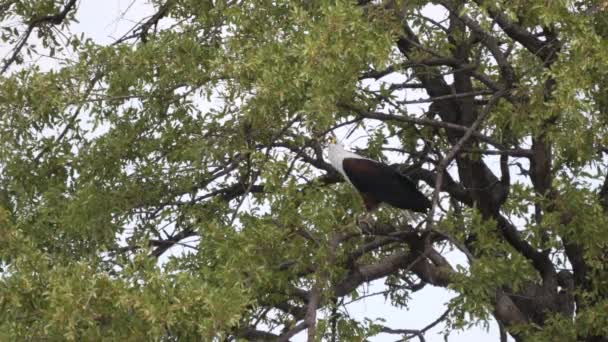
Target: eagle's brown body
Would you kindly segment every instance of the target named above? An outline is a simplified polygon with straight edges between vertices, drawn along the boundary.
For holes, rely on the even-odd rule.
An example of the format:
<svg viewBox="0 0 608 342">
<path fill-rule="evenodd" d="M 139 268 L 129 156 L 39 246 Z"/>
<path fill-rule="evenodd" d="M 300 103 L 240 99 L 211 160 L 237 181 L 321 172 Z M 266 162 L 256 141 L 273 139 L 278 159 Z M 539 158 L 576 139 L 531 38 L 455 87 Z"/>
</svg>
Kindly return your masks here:
<svg viewBox="0 0 608 342">
<path fill-rule="evenodd" d="M 341 145 L 331 144 L 329 147 L 329 158 L 332 166 L 342 174 L 346 180 L 358 190 L 364 201 L 367 211 L 372 211 L 378 207 L 381 203 L 386 203 L 394 207 L 424 213 L 431 207 L 431 203 L 425 195 L 418 190 L 413 182 L 393 168 L 385 164 L 369 159 L 363 157 L 351 152 L 346 151 Z"/>
</svg>

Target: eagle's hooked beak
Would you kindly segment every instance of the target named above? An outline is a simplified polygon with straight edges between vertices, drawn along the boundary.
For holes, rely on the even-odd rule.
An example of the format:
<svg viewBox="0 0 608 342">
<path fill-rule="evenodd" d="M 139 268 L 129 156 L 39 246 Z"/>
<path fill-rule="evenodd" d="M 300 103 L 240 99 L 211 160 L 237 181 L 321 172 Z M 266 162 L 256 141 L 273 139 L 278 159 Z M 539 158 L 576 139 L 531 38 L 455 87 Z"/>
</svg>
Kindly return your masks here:
<svg viewBox="0 0 608 342">
<path fill-rule="evenodd" d="M 327 145 L 331 144 L 335 144 L 337 143 L 337 139 L 334 133 L 332 132 L 330 132 L 326 139 L 326 143 Z"/>
</svg>

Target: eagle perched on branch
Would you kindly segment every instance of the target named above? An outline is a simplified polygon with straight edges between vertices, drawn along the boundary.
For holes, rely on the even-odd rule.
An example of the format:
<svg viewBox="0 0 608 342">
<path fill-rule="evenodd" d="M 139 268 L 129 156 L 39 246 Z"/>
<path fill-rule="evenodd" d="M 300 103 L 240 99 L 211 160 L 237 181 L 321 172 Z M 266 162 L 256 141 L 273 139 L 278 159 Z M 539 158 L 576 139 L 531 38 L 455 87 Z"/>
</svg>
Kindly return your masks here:
<svg viewBox="0 0 608 342">
<path fill-rule="evenodd" d="M 358 191 L 363 200 L 368 213 L 378 208 L 381 203 L 386 203 L 394 207 L 421 213 L 426 213 L 431 207 L 431 203 L 427 197 L 417 189 L 416 185 L 406 176 L 401 174 L 391 166 L 356 154 L 345 150 L 343 145 L 335 143 L 333 138 L 328 147 L 328 154 L 331 165 Z"/>
</svg>

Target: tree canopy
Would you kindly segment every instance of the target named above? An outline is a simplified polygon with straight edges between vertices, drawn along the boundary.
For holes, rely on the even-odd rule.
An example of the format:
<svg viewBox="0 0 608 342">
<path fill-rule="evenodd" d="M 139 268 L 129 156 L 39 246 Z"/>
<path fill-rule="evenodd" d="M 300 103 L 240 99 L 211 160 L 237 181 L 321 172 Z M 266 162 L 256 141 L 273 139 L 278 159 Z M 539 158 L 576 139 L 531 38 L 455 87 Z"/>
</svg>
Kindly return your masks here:
<svg viewBox="0 0 608 342">
<path fill-rule="evenodd" d="M 0 334 L 2 340 L 288 340 L 300 333 L 312 340 L 348 341 L 371 339 L 383 332 L 424 342 L 425 331 L 350 316 L 345 304 L 362 296 L 365 283 L 382 279 L 388 304 L 402 308 L 425 287 L 441 287 L 455 291 L 445 314 L 437 313 L 447 332 L 496 319 L 501 329 L 501 340 L 532 341 L 608 341 L 608 158 L 608 5 L 607 1 L 363 0 L 278 1 L 254 0 L 153 0 L 154 12 L 109 45 L 70 31 L 85 0 L 0 1 L 0 31 L 5 53 L 0 63 Z M 357 218 L 364 211 L 360 198 L 324 158 L 325 140 L 333 133 L 363 155 L 388 163 L 414 181 L 434 202 L 426 217 L 386 207 L 376 212 L 373 225 L 361 230 Z M 41 58 L 54 61 L 52 67 L 42 66 Z"/>
</svg>

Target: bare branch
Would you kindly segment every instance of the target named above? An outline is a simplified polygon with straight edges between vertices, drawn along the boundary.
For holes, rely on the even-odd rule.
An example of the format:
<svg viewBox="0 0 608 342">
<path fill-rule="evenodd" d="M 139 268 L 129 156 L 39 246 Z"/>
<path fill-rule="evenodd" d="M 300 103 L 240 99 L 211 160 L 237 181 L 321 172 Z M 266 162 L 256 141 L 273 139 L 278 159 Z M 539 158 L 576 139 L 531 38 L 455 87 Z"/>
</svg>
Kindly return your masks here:
<svg viewBox="0 0 608 342">
<path fill-rule="evenodd" d="M 500 49 L 498 41 L 495 37 L 484 31 L 477 21 L 474 20 L 465 14 L 460 14 L 459 11 L 446 1 L 440 1 L 438 2 L 459 19 L 476 34 L 480 37 L 482 42 L 492 54 L 501 71 L 501 74 L 508 87 L 515 82 L 515 73 L 512 67 L 508 61 L 504 53 Z"/>
<path fill-rule="evenodd" d="M 246 339 L 252 341 L 259 341 L 276 340 L 279 336 L 276 335 L 271 333 L 259 330 L 257 330 L 253 328 L 248 328 L 238 331 L 237 334 L 238 336 Z"/>
<path fill-rule="evenodd" d="M 387 113 L 365 111 L 350 105 L 341 104 L 342 107 L 353 111 L 362 117 L 384 121 L 396 121 L 441 128 L 463 132 L 468 131 L 469 127 L 464 126 L 447 122 L 432 120 L 431 119 L 415 118 L 403 115 L 385 114 Z M 488 136 L 482 134 L 478 132 L 471 132 L 472 136 L 482 141 L 490 144 L 498 148 L 504 147 L 501 143 Z"/>
<path fill-rule="evenodd" d="M 418 337 L 419 341 L 421 342 L 425 342 L 424 334 L 421 331 L 412 329 L 393 329 L 386 327 L 382 327 L 379 331 L 383 333 L 396 334 L 400 334 L 414 336 Z M 407 340 L 409 340 L 408 336 L 407 338 L 406 336 Z"/>
<path fill-rule="evenodd" d="M 543 41 L 533 34 L 529 32 L 509 19 L 507 15 L 501 11 L 496 9 L 491 6 L 481 6 L 488 4 L 483 2 L 480 0 L 474 0 L 474 2 L 482 8 L 486 8 L 490 16 L 494 19 L 507 35 L 524 46 L 527 49 L 534 54 L 538 56 L 549 66 L 557 57 L 557 51 L 559 48 L 560 44 L 556 37 L 552 37 L 547 41 Z"/>
<path fill-rule="evenodd" d="M 443 100 L 452 99 L 471 97 L 482 95 L 487 95 L 494 94 L 494 92 L 489 90 L 481 90 L 477 91 L 474 91 L 463 93 L 452 94 L 448 95 L 433 97 L 425 99 L 414 100 L 408 101 L 402 101 L 398 103 L 402 104 L 415 104 L 426 103 Z"/>
<path fill-rule="evenodd" d="M 381 332 L 393 334 L 402 334 L 406 335 L 415 336 L 422 342 L 426 341 L 425 340 L 424 335 L 427 331 L 431 329 L 441 322 L 445 320 L 452 308 L 449 308 L 441 315 L 435 320 L 426 326 L 422 329 L 418 330 L 414 329 L 393 329 L 386 327 L 381 328 Z"/>
<path fill-rule="evenodd" d="M 167 0 L 164 4 L 160 6 L 156 13 L 149 18 L 148 20 L 141 22 L 130 30 L 122 37 L 114 42 L 112 45 L 117 45 L 122 43 L 128 40 L 138 37 L 142 42 L 146 42 L 149 31 L 152 27 L 157 25 L 162 18 L 166 16 L 170 8 L 175 1 L 173 0 Z"/>
<path fill-rule="evenodd" d="M 516 149 L 492 150 L 484 149 L 479 149 L 463 148 L 457 153 L 470 153 L 477 154 L 490 155 L 509 156 L 519 158 L 517 157 L 530 158 L 532 155 L 532 151 L 529 149 L 524 149 L 520 148 Z"/>
</svg>

